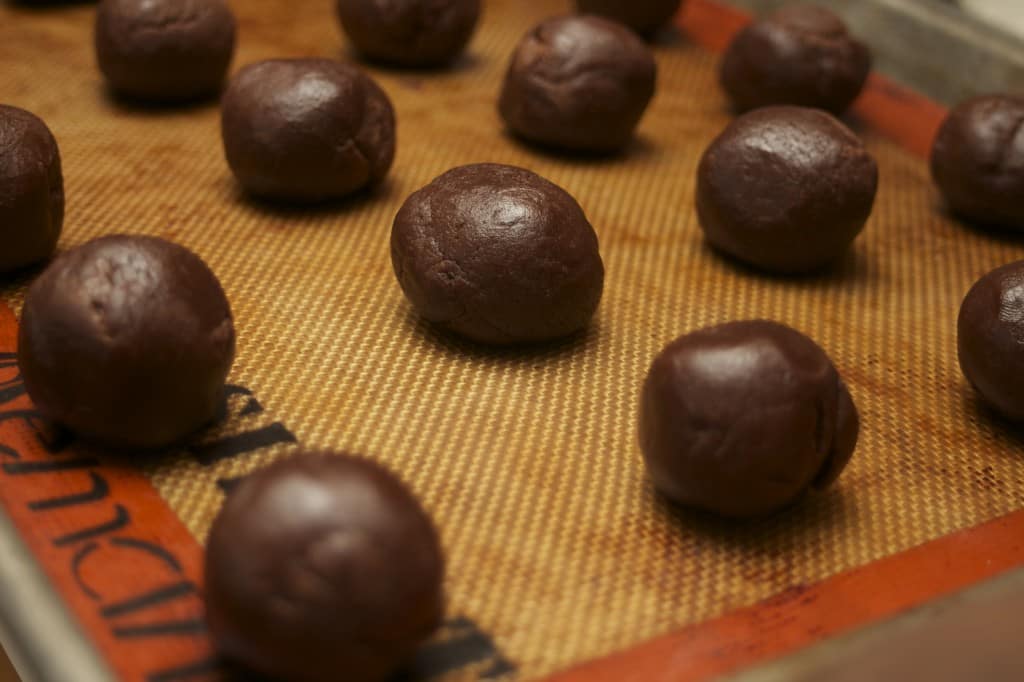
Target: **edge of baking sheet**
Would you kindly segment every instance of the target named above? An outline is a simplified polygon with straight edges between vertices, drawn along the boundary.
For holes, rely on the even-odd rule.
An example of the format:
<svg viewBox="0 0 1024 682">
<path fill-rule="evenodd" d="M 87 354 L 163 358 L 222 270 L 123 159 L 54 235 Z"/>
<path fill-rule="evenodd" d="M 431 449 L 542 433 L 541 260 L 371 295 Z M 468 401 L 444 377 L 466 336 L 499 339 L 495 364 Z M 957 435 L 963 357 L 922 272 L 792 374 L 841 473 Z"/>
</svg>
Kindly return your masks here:
<svg viewBox="0 0 1024 682">
<path fill-rule="evenodd" d="M 137 466 L 95 456 L 60 434 L 49 433 L 25 395 L 15 361 L 17 321 L 9 309 L 0 305 L 0 501 L 6 514 L 0 523 L 0 635 L 28 682 L 87 682 L 112 678 L 150 682 L 214 679 L 218 673 L 202 620 L 201 583 L 202 549 Z M 773 658 L 850 629 L 892 616 L 931 599 L 967 587 L 1024 563 L 1024 510 L 808 586 L 790 590 L 767 601 L 685 629 L 551 678 L 560 682 L 703 680 Z M 855 119 L 893 138 L 918 156 L 925 156 L 944 109 L 874 74 L 855 110 Z M 747 20 L 746 15 L 708 0 L 689 0 L 678 23 L 690 40 L 719 51 Z M 21 536 L 6 533 L 10 524 Z"/>
<path fill-rule="evenodd" d="M 1020 654 L 1017 628 L 1008 626 L 1024 607 L 1024 571 L 1016 570 L 940 599 L 929 602 L 884 622 L 824 641 L 780 659 L 750 668 L 729 677 L 730 682 L 814 682 L 840 680 L 910 680 L 917 679 L 937 681 L 976 680 L 999 681 L 1024 679 L 1024 658 Z"/>
<path fill-rule="evenodd" d="M 0 515 L 0 583 L 0 639 L 3 643 L 5 651 L 22 682 L 41 682 L 49 680 L 74 680 L 78 682 L 105 682 L 111 679 L 110 673 L 54 594 L 46 579 L 40 572 L 14 526 L 6 517 Z M 41 656 L 34 642 L 44 641 L 61 653 L 56 656 Z M 23 616 L 29 612 L 33 613 L 30 619 Z"/>
</svg>

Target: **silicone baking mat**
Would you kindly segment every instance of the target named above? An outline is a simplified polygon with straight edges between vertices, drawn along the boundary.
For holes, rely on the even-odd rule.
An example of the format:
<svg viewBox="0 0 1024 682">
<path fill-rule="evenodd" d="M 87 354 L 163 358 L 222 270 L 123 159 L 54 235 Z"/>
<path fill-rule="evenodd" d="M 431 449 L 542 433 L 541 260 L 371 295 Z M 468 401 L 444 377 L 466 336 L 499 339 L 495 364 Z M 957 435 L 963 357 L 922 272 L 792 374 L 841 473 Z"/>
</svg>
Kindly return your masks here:
<svg viewBox="0 0 1024 682">
<path fill-rule="evenodd" d="M 690 0 L 674 33 L 656 44 L 660 88 L 633 146 L 616 159 L 584 159 L 547 154 L 521 145 L 504 133 L 494 107 L 506 60 L 518 38 L 539 19 L 568 10 L 568 2 L 490 0 L 468 56 L 446 73 L 371 69 L 397 106 L 399 153 L 388 182 L 371 196 L 306 211 L 251 203 L 239 193 L 222 159 L 217 106 L 164 110 L 127 107 L 108 98 L 92 60 L 90 5 L 32 10 L 0 6 L 0 100 L 30 109 L 49 123 L 61 146 L 69 202 L 62 250 L 109 232 L 147 233 L 173 239 L 197 251 L 218 273 L 233 305 L 239 337 L 223 422 L 187 449 L 162 458 L 113 459 L 47 429 L 32 412 L 14 365 L 16 318 L 27 277 L 0 288 L 11 310 L 0 317 L 0 497 L 9 516 L 81 628 L 121 680 L 218 679 L 201 620 L 201 544 L 223 497 L 237 478 L 300 447 L 346 450 L 371 456 L 398 471 L 420 495 L 440 525 L 448 557 L 449 621 L 412 664 L 411 679 L 536 679 L 568 669 L 566 680 L 701 679 L 752 664 L 1011 568 L 1024 560 L 1024 466 L 1018 437 L 979 408 L 956 367 L 955 319 L 961 298 L 977 276 L 1024 253 L 1019 243 L 965 229 L 942 213 L 923 158 L 943 110 L 875 76 L 850 121 L 879 160 L 882 178 L 873 216 L 848 260 L 827 276 L 801 279 L 768 278 L 726 263 L 705 247 L 694 214 L 694 175 L 701 151 L 731 117 L 716 84 L 716 55 L 744 17 L 708 0 Z M 855 397 L 863 423 L 858 451 L 836 487 L 770 519 L 740 525 L 673 510 L 651 493 L 635 438 L 638 389 L 653 354 L 676 335 L 716 322 L 753 317 L 779 319 L 811 335 L 831 354 Z M 484 160 L 533 168 L 577 196 L 599 234 L 607 275 L 605 295 L 593 326 L 584 337 L 545 347 L 492 351 L 440 336 L 414 318 L 393 277 L 388 246 L 390 223 L 404 197 L 450 167 Z M 321 55 L 349 59 L 327 1 L 248 0 L 235 3 L 241 35 L 235 66 L 274 56 Z"/>
</svg>

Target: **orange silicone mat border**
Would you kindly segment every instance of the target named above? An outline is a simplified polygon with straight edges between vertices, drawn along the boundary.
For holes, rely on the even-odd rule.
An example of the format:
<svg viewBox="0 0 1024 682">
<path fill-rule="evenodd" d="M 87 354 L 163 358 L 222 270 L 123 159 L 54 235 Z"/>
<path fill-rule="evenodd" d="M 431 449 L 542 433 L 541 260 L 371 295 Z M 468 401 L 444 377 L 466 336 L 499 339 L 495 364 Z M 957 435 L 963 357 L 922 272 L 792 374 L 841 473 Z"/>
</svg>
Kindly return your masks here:
<svg viewBox="0 0 1024 682">
<path fill-rule="evenodd" d="M 205 628 L 201 595 L 203 549 L 136 466 L 93 456 L 46 429 L 26 395 L 15 360 L 18 322 L 8 307 L 0 303 L 0 504 L 60 597 L 117 678 L 129 682 L 198 682 L 220 678 Z M 61 655 L 57 642 L 53 651 L 22 652 L 28 655 Z"/>
<path fill-rule="evenodd" d="M 150 682 L 215 679 L 218 675 L 202 623 L 201 580 L 202 549 L 139 469 L 96 458 L 48 439 L 21 387 L 14 361 L 18 323 L 9 309 L 0 305 L 0 486 L 1 504 L 65 604 L 119 679 Z M 1024 563 L 1024 514 L 1024 510 L 832 577 L 815 585 L 791 590 L 759 604 L 693 626 L 550 678 L 559 682 L 701 680 L 770 659 L 963 588 Z M 924 157 L 945 109 L 874 74 L 855 108 L 855 118 Z M 744 14 L 707 0 L 689 0 L 679 22 L 688 40 L 719 51 L 748 19 Z"/>
</svg>

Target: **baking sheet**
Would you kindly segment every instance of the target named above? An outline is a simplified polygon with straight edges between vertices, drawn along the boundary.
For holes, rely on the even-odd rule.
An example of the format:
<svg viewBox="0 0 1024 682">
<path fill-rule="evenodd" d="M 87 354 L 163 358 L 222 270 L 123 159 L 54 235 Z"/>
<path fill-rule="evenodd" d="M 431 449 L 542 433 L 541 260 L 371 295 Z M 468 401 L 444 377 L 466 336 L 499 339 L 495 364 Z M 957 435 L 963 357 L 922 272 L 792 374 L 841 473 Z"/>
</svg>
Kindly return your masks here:
<svg viewBox="0 0 1024 682">
<path fill-rule="evenodd" d="M 440 526 L 449 561 L 449 623 L 414 664 L 414 677 L 450 680 L 538 678 L 716 618 L 1024 508 L 1020 440 L 979 408 L 955 365 L 955 319 L 962 296 L 981 273 L 1024 255 L 1020 243 L 964 229 L 943 214 L 920 153 L 942 110 L 878 79 L 850 122 L 864 137 L 882 172 L 874 214 L 848 259 L 830 274 L 801 280 L 764 277 L 720 259 L 703 244 L 694 209 L 694 176 L 701 151 L 731 118 L 715 79 L 716 56 L 704 45 L 719 44 L 741 19 L 710 1 L 690 1 L 677 31 L 656 44 L 660 89 L 633 145 L 622 156 L 600 160 L 554 155 L 523 146 L 504 133 L 494 107 L 507 57 L 519 37 L 539 19 L 567 10 L 565 2 L 491 0 L 468 56 L 446 73 L 370 69 L 395 102 L 399 123 L 399 155 L 388 181 L 371 195 L 316 209 L 298 210 L 253 203 L 240 194 L 222 158 L 216 105 L 168 110 L 131 108 L 108 98 L 92 60 L 90 5 L 36 10 L 0 6 L 0 100 L 32 110 L 49 123 L 61 146 L 69 202 L 62 250 L 111 231 L 159 235 L 192 247 L 217 271 L 233 305 L 239 340 L 225 422 L 171 457 L 127 461 L 58 441 L 32 416 L 9 417 L 0 424 L 0 439 L 26 462 L 77 462 L 62 469 L 0 476 L 0 499 L 70 611 L 121 679 L 170 680 L 217 674 L 202 627 L 199 562 L 208 527 L 233 479 L 301 447 L 347 450 L 371 456 L 398 471 L 420 495 Z M 671 510 L 652 493 L 636 443 L 637 392 L 649 362 L 666 342 L 696 327 L 753 316 L 782 320 L 815 338 L 834 358 L 863 417 L 859 449 L 836 487 L 770 519 L 738 525 Z M 484 160 L 531 167 L 576 195 L 599 235 L 607 273 L 604 298 L 592 328 L 580 338 L 537 348 L 491 351 L 438 334 L 413 316 L 392 275 L 388 247 L 390 221 L 407 195 L 450 167 Z M 329 4 L 252 0 L 234 5 L 241 22 L 236 67 L 264 57 L 317 55 L 349 59 Z M 94 473 L 107 484 L 107 495 L 65 507 L 31 508 L 32 502 L 92 490 Z M 0 295 L 17 314 L 27 277 L 3 285 Z M 18 394 L 0 408 L 0 416 L 32 409 Z M 6 317 L 8 345 L 0 351 L 13 353 L 13 316 Z M 76 575 L 67 568 L 93 542 Z"/>
</svg>

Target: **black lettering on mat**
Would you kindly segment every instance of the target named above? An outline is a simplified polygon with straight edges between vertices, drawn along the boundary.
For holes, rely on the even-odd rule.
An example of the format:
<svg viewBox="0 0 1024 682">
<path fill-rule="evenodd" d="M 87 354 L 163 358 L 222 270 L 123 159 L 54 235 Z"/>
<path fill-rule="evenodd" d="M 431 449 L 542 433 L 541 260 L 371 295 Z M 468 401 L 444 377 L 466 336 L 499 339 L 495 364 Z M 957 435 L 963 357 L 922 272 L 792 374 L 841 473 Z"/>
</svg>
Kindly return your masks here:
<svg viewBox="0 0 1024 682">
<path fill-rule="evenodd" d="M 221 478 L 217 480 L 218 487 L 226 494 L 231 492 L 244 480 L 245 476 L 241 476 Z"/>
<path fill-rule="evenodd" d="M 484 632 L 472 621 L 465 617 L 456 617 L 446 622 L 441 639 L 425 644 L 418 652 L 402 677 L 400 682 L 424 682 L 470 666 L 480 666 L 478 680 L 494 680 L 516 672 L 515 666 L 501 654 L 490 636 Z"/>
<path fill-rule="evenodd" d="M 89 490 L 79 493 L 43 499 L 31 502 L 28 506 L 34 511 L 40 511 L 84 504 L 105 499 L 109 494 L 110 490 L 107 481 L 94 471 L 89 471 L 91 486 Z"/>
<path fill-rule="evenodd" d="M 269 424 L 212 440 L 191 445 L 188 449 L 201 465 L 207 466 L 280 443 L 297 443 L 297 437 L 278 420 Z M 264 413 L 264 408 L 253 395 L 250 389 L 229 383 L 225 388 L 222 408 L 222 418 L 229 420 L 237 420 Z"/>
<path fill-rule="evenodd" d="M 100 612 L 103 617 L 109 619 L 147 609 L 151 607 L 170 602 L 180 597 L 199 594 L 195 584 L 190 581 L 186 580 L 152 590 L 144 594 L 102 607 Z"/>
<path fill-rule="evenodd" d="M 19 372 L 15 377 L 6 381 L 0 382 L 0 404 L 5 404 L 19 397 L 25 393 L 25 389 Z M 0 355 L 0 369 L 8 369 L 17 367 L 16 353 L 10 352 L 2 352 Z"/>
<path fill-rule="evenodd" d="M 208 466 L 222 460 L 231 458 L 279 443 L 296 443 L 298 439 L 280 422 L 273 422 L 267 426 L 226 437 L 207 443 L 191 446 L 190 450 L 202 465 Z"/>
<path fill-rule="evenodd" d="M 128 510 L 120 503 L 114 505 L 114 517 L 108 521 L 78 530 L 53 539 L 53 544 L 58 547 L 68 546 L 86 540 L 94 538 L 120 530 L 128 526 L 131 520 Z"/>
</svg>

